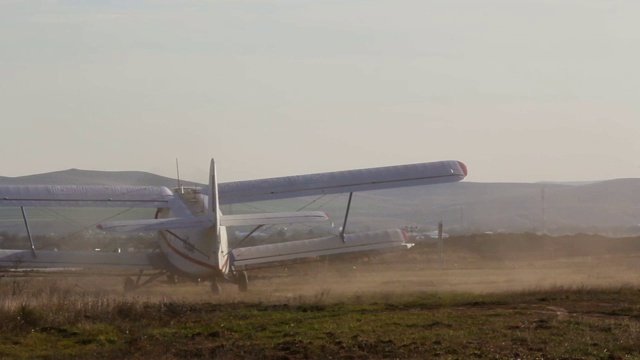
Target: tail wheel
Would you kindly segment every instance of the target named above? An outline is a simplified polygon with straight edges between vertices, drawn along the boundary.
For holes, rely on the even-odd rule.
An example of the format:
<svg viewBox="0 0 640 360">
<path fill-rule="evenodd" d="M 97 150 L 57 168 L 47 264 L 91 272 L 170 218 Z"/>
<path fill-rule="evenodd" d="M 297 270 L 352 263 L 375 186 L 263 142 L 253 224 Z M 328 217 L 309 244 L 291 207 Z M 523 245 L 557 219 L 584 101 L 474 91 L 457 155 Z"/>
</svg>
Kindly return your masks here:
<svg viewBox="0 0 640 360">
<path fill-rule="evenodd" d="M 241 271 L 236 274 L 236 281 L 238 288 L 240 292 L 246 292 L 248 289 L 248 285 L 249 281 L 248 279 L 248 275 L 245 271 Z"/>
</svg>

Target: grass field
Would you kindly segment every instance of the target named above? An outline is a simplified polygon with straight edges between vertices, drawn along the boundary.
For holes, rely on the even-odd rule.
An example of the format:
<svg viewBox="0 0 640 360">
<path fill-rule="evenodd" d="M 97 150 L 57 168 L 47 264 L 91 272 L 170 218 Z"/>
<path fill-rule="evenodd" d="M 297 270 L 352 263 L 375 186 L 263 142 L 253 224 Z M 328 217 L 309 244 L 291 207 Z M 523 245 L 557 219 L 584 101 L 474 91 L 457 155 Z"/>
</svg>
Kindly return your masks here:
<svg viewBox="0 0 640 360">
<path fill-rule="evenodd" d="M 251 292 L 240 294 L 232 285 L 223 285 L 223 296 L 213 298 L 205 285 L 160 283 L 133 294 L 122 294 L 120 277 L 82 278 L 0 278 L 0 358 L 20 359 L 41 358 L 139 358 L 162 359 L 206 358 L 229 359 L 372 359 L 391 358 L 494 359 L 640 359 L 640 264 L 638 254 L 630 251 L 584 256 L 547 256 L 519 251 L 515 256 L 481 256 L 477 253 L 459 250 L 447 252 L 442 269 L 430 249 L 426 247 L 411 253 L 397 253 L 345 262 L 304 264 L 287 268 L 275 268 L 252 273 Z"/>
</svg>

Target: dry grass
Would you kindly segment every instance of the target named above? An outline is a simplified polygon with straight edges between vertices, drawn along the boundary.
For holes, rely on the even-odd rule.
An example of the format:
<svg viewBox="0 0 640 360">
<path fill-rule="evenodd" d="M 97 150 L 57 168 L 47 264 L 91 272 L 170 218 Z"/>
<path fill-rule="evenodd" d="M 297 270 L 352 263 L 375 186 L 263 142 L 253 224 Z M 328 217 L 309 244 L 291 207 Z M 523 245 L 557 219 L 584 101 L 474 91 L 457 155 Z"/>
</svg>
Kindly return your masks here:
<svg viewBox="0 0 640 360">
<path fill-rule="evenodd" d="M 440 269 L 433 255 L 425 247 L 402 257 L 392 254 L 350 262 L 304 264 L 286 269 L 278 268 L 253 272 L 250 293 L 241 294 L 231 285 L 223 285 L 223 296 L 213 299 L 206 286 L 190 284 L 158 284 L 133 294 L 122 294 L 120 278 L 0 278 L 0 358 L 142 358 L 165 359 L 201 358 L 240 359 L 248 358 L 271 359 L 341 358 L 345 359 L 392 358 L 603 359 L 640 358 L 640 266 L 636 253 L 560 257 L 554 259 L 518 256 L 487 259 L 475 252 L 459 250 L 446 253 L 445 269 Z"/>
</svg>

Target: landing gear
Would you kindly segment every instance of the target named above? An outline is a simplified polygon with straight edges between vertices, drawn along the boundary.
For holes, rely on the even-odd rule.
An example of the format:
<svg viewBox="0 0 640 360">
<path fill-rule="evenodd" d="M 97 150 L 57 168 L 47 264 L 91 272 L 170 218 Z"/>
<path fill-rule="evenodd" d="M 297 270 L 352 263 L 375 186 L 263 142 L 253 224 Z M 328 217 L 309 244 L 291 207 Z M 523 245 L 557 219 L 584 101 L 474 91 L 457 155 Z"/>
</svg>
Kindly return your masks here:
<svg viewBox="0 0 640 360">
<path fill-rule="evenodd" d="M 139 270 L 136 280 L 129 276 L 125 277 L 124 282 L 124 291 L 125 293 L 134 291 L 153 282 L 154 281 L 168 272 L 164 271 L 161 271 L 154 274 L 150 274 L 146 280 L 141 282 L 143 271 Z"/>
<path fill-rule="evenodd" d="M 220 295 L 220 288 L 215 279 L 211 281 L 210 288 L 213 294 L 217 296 L 218 295 Z"/>
<path fill-rule="evenodd" d="M 240 292 L 246 292 L 248 289 L 248 282 L 249 282 L 248 278 L 248 274 L 244 271 L 241 271 L 236 274 L 236 283 Z"/>
<path fill-rule="evenodd" d="M 167 282 L 167 283 L 172 285 L 177 284 L 177 279 L 175 275 L 171 274 L 167 274 L 166 278 Z"/>
<path fill-rule="evenodd" d="M 125 293 L 133 291 L 136 287 L 135 282 L 131 277 L 127 276 L 124 280 L 124 291 Z"/>
</svg>

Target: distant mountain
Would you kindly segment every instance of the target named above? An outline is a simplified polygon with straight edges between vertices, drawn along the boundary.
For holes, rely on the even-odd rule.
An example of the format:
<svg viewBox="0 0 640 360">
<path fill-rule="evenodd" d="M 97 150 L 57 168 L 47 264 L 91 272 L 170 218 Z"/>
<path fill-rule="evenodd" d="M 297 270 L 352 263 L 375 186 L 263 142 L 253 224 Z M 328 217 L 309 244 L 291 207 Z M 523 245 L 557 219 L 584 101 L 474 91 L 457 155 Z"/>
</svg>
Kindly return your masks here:
<svg viewBox="0 0 640 360">
<path fill-rule="evenodd" d="M 354 197 L 349 222 L 351 229 L 417 226 L 426 231 L 435 229 L 438 221 L 442 220 L 448 233 L 459 234 L 490 232 L 526 232 L 556 234 L 597 233 L 613 236 L 631 236 L 640 235 L 640 179 L 617 179 L 604 181 L 572 184 L 562 183 L 482 183 L 466 182 L 358 193 Z M 12 178 L 0 176 L 0 185 L 22 184 L 77 185 L 145 185 L 175 187 L 177 180 L 145 172 L 131 171 L 114 172 L 71 169 L 56 172 Z M 245 207 L 241 204 L 224 207 L 224 212 L 285 211 L 298 209 L 327 211 L 337 224 L 342 222 L 347 195 L 327 196 L 322 199 L 306 198 L 249 204 Z M 205 186 L 193 182 L 183 181 L 184 185 Z"/>
<path fill-rule="evenodd" d="M 61 171 L 17 177 L 0 177 L 0 185 L 113 185 L 148 186 L 164 186 L 172 188 L 177 187 L 177 180 L 170 178 L 146 172 L 136 171 L 98 171 L 90 170 L 70 169 Z M 181 181 L 182 184 L 187 186 L 200 185 L 196 183 L 187 181 Z"/>
<path fill-rule="evenodd" d="M 467 182 L 373 192 L 359 195 L 371 203 L 392 204 L 396 205 L 395 216 L 405 219 L 413 225 L 427 224 L 433 226 L 440 220 L 444 221 L 450 232 L 475 233 L 488 231 L 495 232 L 527 232 L 557 234 L 574 234 L 578 232 L 597 233 L 608 235 L 640 235 L 640 179 L 617 179 L 594 183 L 575 185 L 535 183 L 475 183 Z"/>
</svg>

